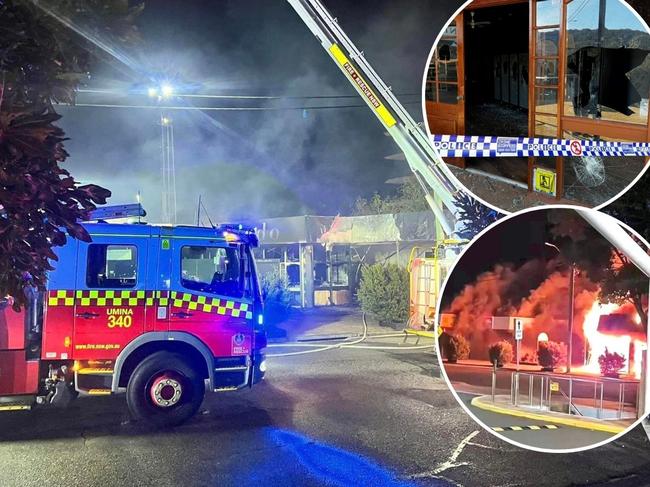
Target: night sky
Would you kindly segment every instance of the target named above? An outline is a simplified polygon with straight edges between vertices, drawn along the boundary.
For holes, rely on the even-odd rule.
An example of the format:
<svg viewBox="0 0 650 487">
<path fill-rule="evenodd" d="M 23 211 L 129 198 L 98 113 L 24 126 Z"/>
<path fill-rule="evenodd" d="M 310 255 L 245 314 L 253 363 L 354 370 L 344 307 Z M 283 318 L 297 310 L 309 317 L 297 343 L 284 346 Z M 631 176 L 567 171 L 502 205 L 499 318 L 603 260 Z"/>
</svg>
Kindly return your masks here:
<svg viewBox="0 0 650 487">
<path fill-rule="evenodd" d="M 556 208 L 551 210 L 536 210 L 520 214 L 500 223 L 474 241 L 459 260 L 444 290 L 443 299 L 443 306 L 448 305 L 466 285 L 474 283 L 480 274 L 493 270 L 497 264 L 510 265 L 516 269 L 536 259 L 542 262 L 556 261 L 560 267 L 566 267 L 569 261 L 575 261 L 579 268 L 586 270 L 590 275 L 598 276 L 598 272 L 609 260 L 611 253 L 611 244 L 595 230 L 572 209 Z M 535 278 L 540 281 L 525 283 L 534 288 L 550 273 L 541 266 Z M 561 254 L 551 247 L 545 245 L 545 241 L 555 245 L 561 250 Z"/>
<path fill-rule="evenodd" d="M 398 150 L 367 107 L 323 110 L 258 112 L 172 112 L 175 134 L 179 223 L 193 222 L 199 193 L 214 220 L 228 220 L 303 214 L 334 214 L 348 212 L 357 197 L 391 189 L 384 181 L 410 173 L 404 162 L 383 159 Z M 287 2 L 266 0 L 184 1 L 161 0 L 148 2 L 138 24 L 144 42 L 127 52 L 137 62 L 136 70 L 119 70 L 104 63 L 96 67 L 89 87 L 128 91 L 156 73 L 165 73 L 202 93 L 252 95 L 352 95 L 356 93 Z M 77 107 L 59 109 L 64 117 L 61 123 L 70 139 L 65 145 L 71 155 L 65 165 L 79 181 L 99 183 L 113 191 L 112 204 L 133 202 L 139 189 L 152 222 L 160 216 L 160 113 L 156 110 L 118 109 Z M 462 2 L 458 0 L 415 1 L 411 0 L 350 1 L 346 0 L 325 0 L 325 4 L 395 93 L 416 95 L 402 97 L 416 120 L 422 121 L 420 97 L 422 77 L 431 47 L 440 29 Z M 355 97 L 337 103 L 360 105 L 362 99 Z M 100 101 L 86 96 L 79 101 Z M 103 97 L 102 102 L 117 101 Z"/>
<path fill-rule="evenodd" d="M 550 239 L 547 233 L 547 211 L 534 211 L 524 213 L 502 222 L 487 232 L 470 246 L 460 259 L 455 268 L 445 288 L 443 299 L 447 304 L 468 284 L 473 283 L 481 273 L 492 270 L 496 264 L 513 264 L 516 268 L 535 258 L 545 258 L 553 256 L 556 251 L 543 244 Z"/>
</svg>

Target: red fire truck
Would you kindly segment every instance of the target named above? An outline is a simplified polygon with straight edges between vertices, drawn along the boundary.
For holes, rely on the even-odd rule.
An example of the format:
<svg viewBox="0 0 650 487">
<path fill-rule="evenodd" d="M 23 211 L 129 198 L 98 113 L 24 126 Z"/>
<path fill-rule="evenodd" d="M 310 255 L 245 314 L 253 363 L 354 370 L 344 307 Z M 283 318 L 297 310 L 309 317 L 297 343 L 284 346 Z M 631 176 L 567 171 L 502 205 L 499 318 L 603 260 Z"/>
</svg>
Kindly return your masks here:
<svg viewBox="0 0 650 487">
<path fill-rule="evenodd" d="M 262 301 L 251 248 L 258 244 L 255 232 L 233 225 L 208 228 L 178 226 L 170 227 L 135 224 L 91 223 L 84 225 L 93 239 L 87 243 L 72 239 L 55 251 L 59 259 L 48 277 L 47 290 L 40 293 L 26 283 L 25 290 L 29 304 L 20 312 L 13 311 L 10 297 L 0 301 L 0 410 L 30 409 L 34 404 L 66 405 L 79 394 L 104 395 L 125 391 L 129 410 L 133 416 L 159 426 L 179 424 L 195 414 L 203 399 L 206 387 L 213 391 L 229 391 L 249 387 L 263 378 L 265 370 L 264 351 L 266 340 L 263 324 Z"/>
</svg>

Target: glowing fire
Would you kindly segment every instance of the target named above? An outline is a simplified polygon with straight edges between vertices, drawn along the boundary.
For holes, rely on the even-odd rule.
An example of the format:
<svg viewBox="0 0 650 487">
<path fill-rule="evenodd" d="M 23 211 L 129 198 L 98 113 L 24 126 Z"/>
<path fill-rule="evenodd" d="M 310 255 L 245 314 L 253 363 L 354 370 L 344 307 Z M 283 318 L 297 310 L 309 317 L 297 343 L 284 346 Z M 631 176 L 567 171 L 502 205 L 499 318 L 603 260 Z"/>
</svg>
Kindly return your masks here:
<svg viewBox="0 0 650 487">
<path fill-rule="evenodd" d="M 594 374 L 600 374 L 600 366 L 598 360 L 599 356 L 603 354 L 606 348 L 611 353 L 617 353 L 625 357 L 626 361 L 625 365 L 621 372 L 625 374 L 632 372 L 638 378 L 640 378 L 641 370 L 641 351 L 646 348 L 646 343 L 640 340 L 634 339 L 629 335 L 621 335 L 605 334 L 598 331 L 599 322 L 601 315 L 606 315 L 611 314 L 620 309 L 620 305 L 612 303 L 602 304 L 596 301 L 586 316 L 583 325 L 583 330 L 589 351 L 586 365 L 578 369 L 582 371 Z M 631 370 L 630 367 L 630 345 L 633 341 L 634 350 Z M 641 322 L 640 316 L 636 314 L 634 319 L 637 324 Z"/>
</svg>

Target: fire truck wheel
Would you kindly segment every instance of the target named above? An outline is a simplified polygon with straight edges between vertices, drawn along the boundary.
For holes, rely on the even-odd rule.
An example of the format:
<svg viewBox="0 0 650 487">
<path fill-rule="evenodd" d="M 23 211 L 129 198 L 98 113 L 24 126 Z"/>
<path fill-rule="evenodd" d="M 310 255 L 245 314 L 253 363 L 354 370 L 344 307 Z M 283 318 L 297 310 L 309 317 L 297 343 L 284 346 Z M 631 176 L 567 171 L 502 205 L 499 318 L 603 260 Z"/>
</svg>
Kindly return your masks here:
<svg viewBox="0 0 650 487">
<path fill-rule="evenodd" d="M 144 421 L 158 427 L 173 426 L 181 424 L 194 415 L 202 403 L 205 392 L 204 379 L 180 355 L 167 352 L 157 352 L 143 360 L 135 369 L 127 385 L 127 403 L 132 416 L 136 419 Z"/>
</svg>

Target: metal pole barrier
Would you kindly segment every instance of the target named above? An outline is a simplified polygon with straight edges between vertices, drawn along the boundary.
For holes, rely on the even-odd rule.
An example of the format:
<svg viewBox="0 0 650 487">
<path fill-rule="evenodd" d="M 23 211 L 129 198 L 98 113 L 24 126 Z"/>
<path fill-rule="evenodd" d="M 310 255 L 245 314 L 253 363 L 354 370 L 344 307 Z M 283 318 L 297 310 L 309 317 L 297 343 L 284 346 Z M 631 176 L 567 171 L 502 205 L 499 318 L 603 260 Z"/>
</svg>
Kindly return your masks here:
<svg viewBox="0 0 650 487">
<path fill-rule="evenodd" d="M 569 381 L 569 414 L 572 414 L 573 408 L 572 398 L 573 386 L 573 380 L 570 376 Z"/>
<path fill-rule="evenodd" d="M 519 386 L 519 372 L 515 372 L 514 377 L 515 381 L 514 386 L 515 390 L 514 391 L 515 394 L 514 399 L 514 406 L 518 406 Z"/>
<path fill-rule="evenodd" d="M 544 388 L 544 376 L 541 376 L 540 389 L 540 409 L 543 409 Z"/>
<path fill-rule="evenodd" d="M 600 404 L 600 406 L 598 410 L 598 418 L 601 419 L 602 419 L 603 404 L 604 388 L 604 382 L 601 382 Z"/>
<path fill-rule="evenodd" d="M 594 381 L 594 397 L 593 395 L 594 403 L 594 409 L 597 409 L 597 387 L 598 383 Z"/>
<path fill-rule="evenodd" d="M 533 402 L 533 396 L 534 378 L 535 376 L 531 374 L 530 376 L 529 374 L 529 406 L 531 406 L 532 408 Z"/>
<path fill-rule="evenodd" d="M 491 389 L 492 395 L 492 401 L 494 404 L 495 400 L 496 378 L 496 371 L 497 369 L 496 364 L 496 360 L 493 364 L 492 375 L 492 391 Z"/>
<path fill-rule="evenodd" d="M 619 396 L 617 412 L 617 416 L 619 420 L 621 419 L 622 415 L 621 407 L 622 403 L 622 397 L 623 393 L 622 390 L 623 382 L 619 383 Z"/>
</svg>

